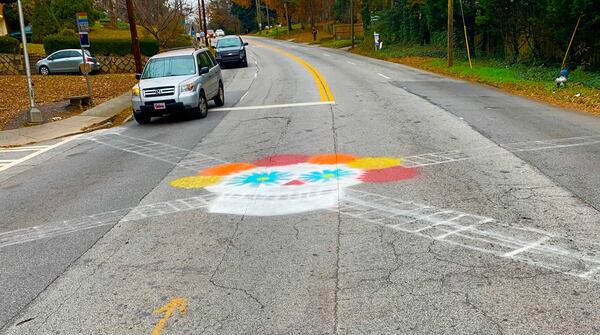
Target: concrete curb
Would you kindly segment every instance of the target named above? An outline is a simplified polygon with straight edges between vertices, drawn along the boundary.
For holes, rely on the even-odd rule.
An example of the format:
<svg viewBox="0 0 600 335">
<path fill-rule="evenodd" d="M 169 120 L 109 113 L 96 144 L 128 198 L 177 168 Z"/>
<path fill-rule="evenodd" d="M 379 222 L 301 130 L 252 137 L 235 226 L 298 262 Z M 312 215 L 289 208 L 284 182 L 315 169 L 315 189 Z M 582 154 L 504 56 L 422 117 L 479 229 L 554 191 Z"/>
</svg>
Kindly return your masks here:
<svg viewBox="0 0 600 335">
<path fill-rule="evenodd" d="M 0 131 L 0 147 L 13 147 L 40 142 L 91 131 L 102 128 L 100 126 L 108 121 L 120 113 L 130 105 L 130 93 L 127 93 L 92 108 L 80 114 L 60 121 L 47 123 L 40 125 L 11 130 Z"/>
</svg>

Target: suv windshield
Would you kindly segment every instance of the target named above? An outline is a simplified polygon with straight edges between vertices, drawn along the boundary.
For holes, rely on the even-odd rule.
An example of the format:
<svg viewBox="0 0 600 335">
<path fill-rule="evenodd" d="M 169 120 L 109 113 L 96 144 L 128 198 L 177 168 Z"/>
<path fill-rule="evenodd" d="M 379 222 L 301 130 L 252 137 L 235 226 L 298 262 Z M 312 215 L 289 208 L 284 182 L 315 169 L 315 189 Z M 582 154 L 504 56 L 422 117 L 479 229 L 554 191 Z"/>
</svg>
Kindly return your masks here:
<svg viewBox="0 0 600 335">
<path fill-rule="evenodd" d="M 163 77 L 187 75 L 191 75 L 196 73 L 196 68 L 194 58 L 191 56 L 184 56 L 168 57 L 151 59 L 147 65 L 142 76 L 142 79 L 158 78 Z"/>
<path fill-rule="evenodd" d="M 228 38 L 226 39 L 222 39 L 218 40 L 217 44 L 217 48 L 237 47 L 241 46 L 241 40 L 238 38 Z"/>
</svg>

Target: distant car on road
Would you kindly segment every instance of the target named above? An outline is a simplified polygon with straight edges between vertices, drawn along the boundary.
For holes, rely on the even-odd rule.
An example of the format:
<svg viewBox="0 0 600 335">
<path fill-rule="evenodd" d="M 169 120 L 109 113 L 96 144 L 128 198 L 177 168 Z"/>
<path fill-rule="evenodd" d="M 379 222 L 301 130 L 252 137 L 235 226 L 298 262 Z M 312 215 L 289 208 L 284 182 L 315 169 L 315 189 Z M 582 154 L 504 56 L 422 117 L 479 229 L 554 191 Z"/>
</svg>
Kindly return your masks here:
<svg viewBox="0 0 600 335">
<path fill-rule="evenodd" d="M 58 73 L 81 73 L 81 69 L 80 67 L 83 63 L 82 51 L 79 49 L 63 49 L 65 50 L 60 50 L 53 53 L 47 57 L 42 59 L 36 63 L 36 71 L 42 75 L 48 75 Z M 87 50 L 85 50 L 85 55 L 86 63 L 91 66 L 91 74 L 100 71 L 100 65 L 95 57 Z"/>
<path fill-rule="evenodd" d="M 219 38 L 214 48 L 216 49 L 216 59 L 219 64 L 232 63 L 240 64 L 244 67 L 248 66 L 246 49 L 244 48 L 249 44 L 243 41 L 240 36 L 234 35 L 229 35 Z"/>
<path fill-rule="evenodd" d="M 216 37 L 222 37 L 226 35 L 224 31 L 221 29 L 217 29 L 215 32 Z"/>
<path fill-rule="evenodd" d="M 224 102 L 224 90 L 220 67 L 209 50 L 205 48 L 200 49 L 186 48 L 163 52 L 150 58 L 146 65 L 142 74 L 137 76 L 139 83 L 132 88 L 132 107 L 135 120 L 141 124 L 149 123 L 152 116 L 160 116 L 177 112 L 190 112 L 203 119 L 208 113 L 208 100 L 213 100 L 217 106 L 222 106 Z"/>
<path fill-rule="evenodd" d="M 207 38 L 211 39 L 215 37 L 215 32 L 212 30 L 207 30 Z"/>
</svg>

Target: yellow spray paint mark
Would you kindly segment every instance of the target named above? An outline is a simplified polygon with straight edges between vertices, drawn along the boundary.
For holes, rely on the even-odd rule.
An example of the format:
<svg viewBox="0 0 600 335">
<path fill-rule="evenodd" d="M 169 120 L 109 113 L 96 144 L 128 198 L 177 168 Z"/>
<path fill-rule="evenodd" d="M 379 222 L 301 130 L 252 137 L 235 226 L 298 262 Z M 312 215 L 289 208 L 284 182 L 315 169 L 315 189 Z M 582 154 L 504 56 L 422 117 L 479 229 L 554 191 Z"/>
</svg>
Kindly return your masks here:
<svg viewBox="0 0 600 335">
<path fill-rule="evenodd" d="M 353 168 L 370 170 L 373 169 L 382 169 L 397 166 L 403 162 L 400 159 L 392 157 L 363 157 L 365 158 L 360 158 L 351 162 L 345 164 Z"/>
<path fill-rule="evenodd" d="M 163 330 L 166 326 L 168 321 L 173 315 L 177 311 L 179 311 L 179 314 L 182 315 L 186 314 L 187 310 L 187 299 L 179 297 L 173 299 L 163 306 L 155 310 L 154 313 L 158 315 L 163 315 L 162 319 L 156 325 L 151 334 L 152 335 L 161 335 Z"/>
<path fill-rule="evenodd" d="M 258 42 L 256 42 L 256 46 L 267 48 L 273 50 L 282 54 L 294 60 L 302 65 L 310 72 L 314 79 L 319 91 L 321 98 L 322 102 L 333 102 L 335 101 L 328 85 L 325 79 L 314 67 L 304 60 L 292 54 L 278 48 Z"/>
<path fill-rule="evenodd" d="M 188 189 L 201 188 L 213 185 L 221 181 L 222 177 L 218 176 L 188 176 L 190 177 L 185 177 L 174 180 L 170 182 L 170 185 L 174 187 Z"/>
</svg>

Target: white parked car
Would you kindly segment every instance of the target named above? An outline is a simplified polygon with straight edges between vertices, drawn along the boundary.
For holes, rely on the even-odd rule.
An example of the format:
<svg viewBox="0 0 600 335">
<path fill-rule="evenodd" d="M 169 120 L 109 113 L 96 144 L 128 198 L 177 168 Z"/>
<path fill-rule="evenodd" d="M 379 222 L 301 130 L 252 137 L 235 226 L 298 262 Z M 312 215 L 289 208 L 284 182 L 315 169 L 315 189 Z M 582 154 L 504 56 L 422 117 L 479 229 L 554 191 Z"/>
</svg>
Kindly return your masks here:
<svg viewBox="0 0 600 335">
<path fill-rule="evenodd" d="M 221 29 L 217 29 L 215 32 L 216 37 L 221 37 L 225 36 L 225 32 Z"/>
</svg>

